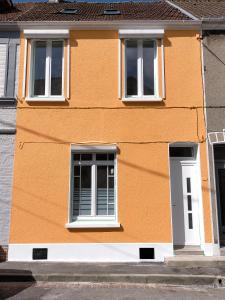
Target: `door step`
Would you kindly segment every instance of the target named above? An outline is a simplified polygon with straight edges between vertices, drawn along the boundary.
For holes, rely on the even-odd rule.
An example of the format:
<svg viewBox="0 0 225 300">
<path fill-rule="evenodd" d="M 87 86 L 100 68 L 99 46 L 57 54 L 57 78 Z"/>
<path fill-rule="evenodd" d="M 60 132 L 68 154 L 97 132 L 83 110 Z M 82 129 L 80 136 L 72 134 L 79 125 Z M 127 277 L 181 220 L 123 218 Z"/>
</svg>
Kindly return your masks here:
<svg viewBox="0 0 225 300">
<path fill-rule="evenodd" d="M 169 257 L 165 258 L 165 262 L 167 266 L 173 267 L 192 268 L 201 267 L 216 268 L 223 267 L 224 269 L 225 261 L 225 257 L 221 256 L 214 257 L 195 255 L 189 255 L 187 256 L 177 256 Z"/>
<path fill-rule="evenodd" d="M 220 248 L 220 254 L 221 256 L 225 256 L 225 247 L 221 247 L 223 248 Z"/>
<path fill-rule="evenodd" d="M 199 246 L 174 246 L 174 253 L 177 257 L 178 255 L 181 256 L 187 256 L 192 255 L 196 256 L 200 255 L 198 256 L 203 256 L 204 254 L 204 253 L 200 248 Z"/>
</svg>

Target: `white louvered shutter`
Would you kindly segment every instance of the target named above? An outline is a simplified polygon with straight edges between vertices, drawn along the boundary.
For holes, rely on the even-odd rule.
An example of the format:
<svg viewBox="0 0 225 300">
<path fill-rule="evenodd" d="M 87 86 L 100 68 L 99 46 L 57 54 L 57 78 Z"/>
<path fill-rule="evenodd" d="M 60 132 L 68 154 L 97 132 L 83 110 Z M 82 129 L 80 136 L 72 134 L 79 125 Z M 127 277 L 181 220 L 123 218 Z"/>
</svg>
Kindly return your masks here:
<svg viewBox="0 0 225 300">
<path fill-rule="evenodd" d="M 18 72 L 19 66 L 19 61 L 20 49 L 19 45 L 17 45 L 16 50 L 16 61 L 15 76 L 15 94 L 14 96 L 16 97 L 18 93 L 18 74 L 19 76 Z"/>
<path fill-rule="evenodd" d="M 3 97 L 5 92 L 5 82 L 6 66 L 6 61 L 7 49 L 7 45 L 5 44 L 0 44 L 0 97 Z"/>
</svg>

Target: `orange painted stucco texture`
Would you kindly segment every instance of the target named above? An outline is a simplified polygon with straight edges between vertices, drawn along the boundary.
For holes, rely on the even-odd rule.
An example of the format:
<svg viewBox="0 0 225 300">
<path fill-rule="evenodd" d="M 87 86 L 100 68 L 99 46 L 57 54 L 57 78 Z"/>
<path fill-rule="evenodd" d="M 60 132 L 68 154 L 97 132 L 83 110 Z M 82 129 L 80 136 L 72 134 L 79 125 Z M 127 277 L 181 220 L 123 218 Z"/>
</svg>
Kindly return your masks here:
<svg viewBox="0 0 225 300">
<path fill-rule="evenodd" d="M 118 98 L 118 33 L 114 31 L 92 31 L 72 31 L 70 35 L 71 53 L 70 78 L 70 98 L 63 103 L 28 103 L 22 96 L 24 64 L 24 40 L 21 34 L 21 47 L 18 106 L 17 115 L 17 132 L 15 154 L 15 165 L 10 243 L 45 243 L 108 242 L 159 242 L 168 243 L 172 241 L 169 166 L 168 147 L 171 142 L 193 142 L 202 144 L 200 149 L 205 232 L 206 241 L 211 242 L 211 227 L 205 143 L 205 129 L 203 111 L 201 107 L 203 102 L 201 69 L 200 44 L 194 31 L 167 31 L 164 38 L 165 50 L 166 99 L 158 103 L 134 103 L 126 104 Z M 70 146 L 74 143 L 98 144 L 105 143 L 116 143 L 118 147 L 118 221 L 122 224 L 120 229 L 83 229 L 69 230 L 65 228 L 68 218 L 70 174 Z M 29 83 L 29 72 L 27 78 L 26 87 Z M 29 70 L 29 58 L 27 68 Z"/>
</svg>

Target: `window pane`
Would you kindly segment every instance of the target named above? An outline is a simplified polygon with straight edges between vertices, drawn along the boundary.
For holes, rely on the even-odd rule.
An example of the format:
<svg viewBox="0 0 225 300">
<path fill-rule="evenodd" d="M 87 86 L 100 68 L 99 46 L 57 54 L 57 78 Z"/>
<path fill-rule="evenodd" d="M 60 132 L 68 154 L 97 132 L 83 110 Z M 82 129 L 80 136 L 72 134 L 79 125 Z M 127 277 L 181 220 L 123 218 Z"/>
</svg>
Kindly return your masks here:
<svg viewBox="0 0 225 300">
<path fill-rule="evenodd" d="M 62 71 L 63 47 L 63 42 L 61 41 L 53 41 L 52 44 L 52 50 L 51 69 L 51 95 L 62 95 Z"/>
<path fill-rule="evenodd" d="M 79 215 L 90 215 L 91 213 L 91 166 L 82 166 L 81 169 L 81 179 L 80 198 L 80 211 Z"/>
<path fill-rule="evenodd" d="M 113 161 L 115 157 L 114 153 L 109 153 L 108 155 L 108 159 L 109 161 Z"/>
<path fill-rule="evenodd" d="M 169 149 L 170 157 L 194 157 L 194 151 L 193 147 L 170 147 Z"/>
<path fill-rule="evenodd" d="M 45 94 L 45 80 L 46 60 L 46 42 L 44 41 L 38 41 L 35 43 L 34 58 L 34 74 L 33 72 L 34 80 L 34 85 L 33 92 L 34 96 L 44 96 Z"/>
<path fill-rule="evenodd" d="M 126 95 L 130 96 L 135 95 L 137 95 L 137 41 L 126 41 Z"/>
<path fill-rule="evenodd" d="M 143 86 L 144 95 L 154 95 L 155 91 L 154 90 L 154 42 L 152 41 L 143 41 Z"/>
<path fill-rule="evenodd" d="M 96 154 L 96 160 L 107 160 L 107 154 Z"/>
<path fill-rule="evenodd" d="M 73 196 L 73 216 L 78 216 L 79 214 L 80 195 L 80 179 L 79 177 L 75 177 L 74 179 Z"/>
<path fill-rule="evenodd" d="M 80 154 L 74 154 L 74 159 L 75 161 L 79 161 L 80 159 Z"/>
<path fill-rule="evenodd" d="M 80 176 L 80 166 L 74 166 L 74 176 Z"/>
<path fill-rule="evenodd" d="M 107 166 L 98 166 L 97 169 L 97 215 L 107 215 Z"/>
<path fill-rule="evenodd" d="M 91 161 L 92 159 L 92 154 L 81 154 L 81 160 L 86 161 Z"/>
</svg>

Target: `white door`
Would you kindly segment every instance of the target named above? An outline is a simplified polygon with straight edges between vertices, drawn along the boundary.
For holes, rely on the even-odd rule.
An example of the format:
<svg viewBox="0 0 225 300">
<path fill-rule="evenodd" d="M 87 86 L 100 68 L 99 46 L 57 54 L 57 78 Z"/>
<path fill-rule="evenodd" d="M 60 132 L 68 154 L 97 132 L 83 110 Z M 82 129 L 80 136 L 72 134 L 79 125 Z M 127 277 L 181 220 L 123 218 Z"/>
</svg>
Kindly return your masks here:
<svg viewBox="0 0 225 300">
<path fill-rule="evenodd" d="M 177 159 L 172 159 L 170 164 L 171 168 L 171 195 L 173 230 L 173 235 L 174 245 L 200 245 L 199 215 L 199 202 L 197 190 L 197 166 L 195 161 L 184 161 Z"/>
</svg>

